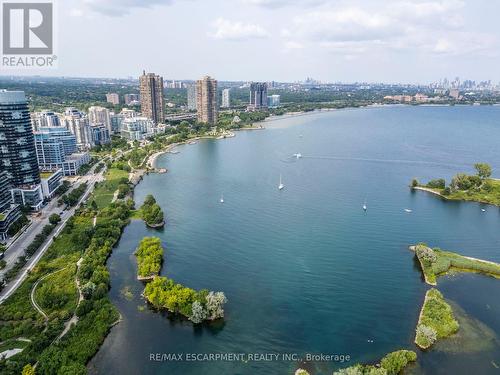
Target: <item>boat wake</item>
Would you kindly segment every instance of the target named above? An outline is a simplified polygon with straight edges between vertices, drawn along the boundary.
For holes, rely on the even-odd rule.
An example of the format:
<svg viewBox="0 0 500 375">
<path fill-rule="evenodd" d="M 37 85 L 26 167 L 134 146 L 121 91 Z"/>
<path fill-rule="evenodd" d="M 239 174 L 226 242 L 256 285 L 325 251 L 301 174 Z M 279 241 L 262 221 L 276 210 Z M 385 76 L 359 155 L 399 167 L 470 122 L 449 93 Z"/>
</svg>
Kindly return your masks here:
<svg viewBox="0 0 500 375">
<path fill-rule="evenodd" d="M 468 168 L 468 166 L 464 164 L 451 164 L 438 162 L 426 161 L 411 160 L 397 159 L 388 159 L 366 158 L 347 157 L 325 156 L 302 156 L 302 158 L 307 159 L 327 160 L 340 161 L 350 161 L 367 162 L 382 163 L 401 164 L 428 165 L 437 166 L 451 168 L 455 170 L 460 169 Z"/>
</svg>

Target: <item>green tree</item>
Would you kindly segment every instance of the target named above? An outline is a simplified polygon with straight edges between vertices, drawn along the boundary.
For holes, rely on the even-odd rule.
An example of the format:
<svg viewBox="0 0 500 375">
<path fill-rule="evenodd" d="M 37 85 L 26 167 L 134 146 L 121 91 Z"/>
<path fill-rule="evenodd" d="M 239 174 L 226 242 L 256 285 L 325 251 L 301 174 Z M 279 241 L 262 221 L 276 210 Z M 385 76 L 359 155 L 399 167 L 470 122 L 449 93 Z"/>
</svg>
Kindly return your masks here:
<svg viewBox="0 0 500 375">
<path fill-rule="evenodd" d="M 428 182 L 427 187 L 432 188 L 439 189 L 443 189 L 446 187 L 446 183 L 444 179 L 436 179 Z"/>
<path fill-rule="evenodd" d="M 482 179 L 485 179 L 490 177 L 492 173 L 492 169 L 490 165 L 485 163 L 478 163 L 474 165 L 474 167 L 477 171 L 477 175 Z"/>
<path fill-rule="evenodd" d="M 147 205 L 148 206 L 152 205 L 156 203 L 156 201 L 153 195 L 149 194 L 145 197 L 143 205 Z"/>
<path fill-rule="evenodd" d="M 57 214 L 54 213 L 49 216 L 49 223 L 53 225 L 57 225 L 61 220 L 61 217 Z"/>
<path fill-rule="evenodd" d="M 35 371 L 31 364 L 28 364 L 24 366 L 22 371 L 22 375 L 35 375 Z"/>
<path fill-rule="evenodd" d="M 397 375 L 407 366 L 409 362 L 412 362 L 416 360 L 417 356 L 415 352 L 406 350 L 400 350 L 395 352 L 390 353 L 384 357 L 381 361 L 381 367 L 387 370 L 388 375 Z"/>
</svg>

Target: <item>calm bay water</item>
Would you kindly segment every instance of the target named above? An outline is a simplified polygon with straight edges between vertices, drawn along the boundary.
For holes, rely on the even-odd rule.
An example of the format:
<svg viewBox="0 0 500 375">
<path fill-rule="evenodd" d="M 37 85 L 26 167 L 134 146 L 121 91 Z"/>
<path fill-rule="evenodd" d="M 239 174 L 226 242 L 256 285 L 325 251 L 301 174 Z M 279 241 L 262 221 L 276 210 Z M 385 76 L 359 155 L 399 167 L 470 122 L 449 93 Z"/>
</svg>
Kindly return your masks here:
<svg viewBox="0 0 500 375">
<path fill-rule="evenodd" d="M 235 138 L 179 147 L 180 154 L 161 156 L 158 165 L 169 169 L 169 173 L 148 175 L 135 190 L 136 204 L 140 206 L 146 194 L 153 194 L 166 213 L 167 225 L 163 231 L 148 230 L 142 222 L 134 221 L 126 229 L 109 262 L 112 280 L 111 297 L 125 320 L 113 329 L 99 352 L 89 365 L 91 372 L 103 374 L 291 374 L 297 366 L 292 362 L 151 362 L 150 353 L 329 353 L 349 354 L 354 362 L 375 362 L 388 352 L 402 348 L 413 349 L 414 330 L 426 287 L 407 245 L 421 241 L 468 255 L 500 262 L 500 209 L 473 203 L 445 202 L 423 192 L 412 193 L 407 186 L 413 177 L 423 180 L 440 177 L 450 179 L 457 171 L 472 172 L 474 162 L 490 162 L 497 177 L 500 173 L 500 107 L 386 107 L 321 113 L 269 122 L 265 131 L 239 132 Z M 224 291 L 228 299 L 225 321 L 198 327 L 180 319 L 157 313 L 147 308 L 140 296 L 144 285 L 135 280 L 136 265 L 133 253 L 142 236 L 157 235 L 163 240 L 166 258 L 162 273 L 189 287 Z M 440 280 L 439 290 L 500 335 L 500 281 L 474 275 Z M 434 352 L 419 354 L 421 361 L 417 369 L 419 373 L 439 374 L 438 360 L 454 364 L 455 373 L 467 373 L 479 367 L 482 373 L 499 373 L 490 361 L 500 364 L 500 347 L 497 342 L 487 351 L 469 356 Z M 315 363 L 308 366 L 317 374 L 329 374 L 344 363 Z M 277 189 L 280 173 L 286 186 L 282 192 Z M 134 298 L 126 298 L 123 290 L 130 290 Z M 291 155 L 301 152 L 304 158 L 297 160 Z M 365 199 L 369 208 L 366 213 L 361 209 Z M 218 203 L 223 192 L 225 204 Z"/>
</svg>

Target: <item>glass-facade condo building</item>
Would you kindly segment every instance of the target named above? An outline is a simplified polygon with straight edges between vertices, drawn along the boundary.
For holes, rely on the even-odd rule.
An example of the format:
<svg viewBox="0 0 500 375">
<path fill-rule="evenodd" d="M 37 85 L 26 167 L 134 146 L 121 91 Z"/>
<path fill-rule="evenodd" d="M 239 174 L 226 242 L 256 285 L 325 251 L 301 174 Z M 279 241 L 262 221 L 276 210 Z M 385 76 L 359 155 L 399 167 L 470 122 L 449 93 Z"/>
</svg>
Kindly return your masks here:
<svg viewBox="0 0 500 375">
<path fill-rule="evenodd" d="M 31 187 L 40 183 L 40 176 L 38 166 L 34 139 L 28 107 L 24 92 L 20 91 L 12 91 L 0 90 L 0 162 L 3 168 L 8 173 L 11 183 L 16 187 Z"/>
</svg>

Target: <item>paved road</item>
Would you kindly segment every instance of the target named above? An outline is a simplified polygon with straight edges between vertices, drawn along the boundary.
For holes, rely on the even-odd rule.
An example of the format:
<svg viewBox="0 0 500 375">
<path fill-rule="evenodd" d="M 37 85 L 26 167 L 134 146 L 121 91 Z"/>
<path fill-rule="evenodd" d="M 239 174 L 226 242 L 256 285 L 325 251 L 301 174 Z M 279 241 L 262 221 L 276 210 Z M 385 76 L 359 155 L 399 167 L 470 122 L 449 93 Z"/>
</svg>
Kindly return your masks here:
<svg viewBox="0 0 500 375">
<path fill-rule="evenodd" d="M 61 217 L 62 220 L 34 256 L 29 259 L 27 263 L 19 273 L 16 278 L 6 285 L 0 293 L 0 304 L 10 297 L 26 278 L 28 271 L 35 266 L 48 248 L 52 242 L 53 237 L 59 235 L 66 223 L 74 214 L 77 208 L 82 202 L 86 200 L 93 190 L 95 183 L 103 180 L 106 167 L 98 174 L 93 173 L 97 163 L 86 176 L 81 177 L 78 185 L 84 182 L 88 183 L 88 187 L 76 206 L 66 210 Z M 5 253 L 5 259 L 8 265 L 4 270 L 0 271 L 0 278 L 11 268 L 19 256 L 23 255 L 25 249 L 33 240 L 36 235 L 41 232 L 42 228 L 49 223 L 48 218 L 52 213 L 59 213 L 62 209 L 57 207 L 57 200 L 52 200 L 44 209 L 41 217 L 34 221 L 30 228 L 13 243 Z"/>
</svg>

